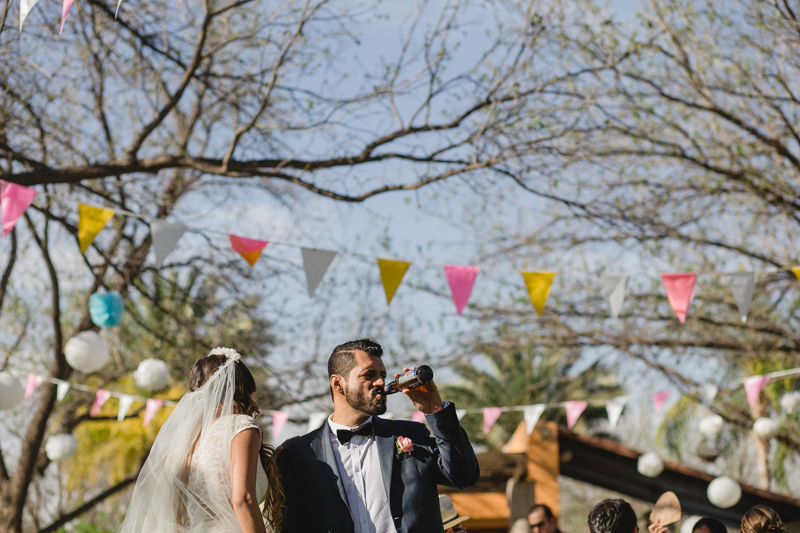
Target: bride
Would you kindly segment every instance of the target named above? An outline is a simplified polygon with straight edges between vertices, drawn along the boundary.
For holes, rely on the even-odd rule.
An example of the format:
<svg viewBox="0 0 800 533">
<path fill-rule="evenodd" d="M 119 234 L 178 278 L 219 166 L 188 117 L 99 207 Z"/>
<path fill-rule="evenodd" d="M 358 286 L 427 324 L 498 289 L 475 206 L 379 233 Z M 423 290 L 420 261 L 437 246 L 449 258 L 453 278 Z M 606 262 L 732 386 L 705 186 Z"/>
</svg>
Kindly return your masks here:
<svg viewBox="0 0 800 533">
<path fill-rule="evenodd" d="M 217 348 L 195 362 L 190 373 L 190 392 L 185 395 L 160 430 L 138 478 L 120 533 L 264 533 L 267 529 L 259 504 L 265 501 L 266 514 L 270 528 L 282 520 L 283 497 L 271 446 L 262 445 L 261 431 L 254 418 L 260 414 L 254 396 L 256 388 L 254 378 L 234 349 Z"/>
</svg>

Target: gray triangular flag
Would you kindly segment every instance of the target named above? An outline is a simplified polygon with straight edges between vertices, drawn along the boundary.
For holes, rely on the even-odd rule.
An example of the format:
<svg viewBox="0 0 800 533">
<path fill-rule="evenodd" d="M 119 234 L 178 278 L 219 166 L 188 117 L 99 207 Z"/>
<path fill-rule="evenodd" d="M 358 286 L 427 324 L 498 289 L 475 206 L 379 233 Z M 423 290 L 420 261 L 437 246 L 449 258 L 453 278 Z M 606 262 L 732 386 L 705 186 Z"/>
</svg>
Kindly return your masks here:
<svg viewBox="0 0 800 533">
<path fill-rule="evenodd" d="M 606 409 L 610 428 L 614 430 L 620 418 L 628 398 L 626 395 L 608 400 L 606 404 Z"/>
<path fill-rule="evenodd" d="M 153 250 L 155 254 L 155 263 L 156 267 L 160 267 L 169 253 L 173 250 L 179 240 L 188 228 L 184 225 L 179 223 L 169 223 L 162 220 L 153 220 L 150 225 Z"/>
<path fill-rule="evenodd" d="M 336 252 L 306 248 L 302 248 L 302 255 L 305 272 L 307 280 L 309 295 L 313 297 L 315 290 L 323 277 L 332 261 L 336 255 Z"/>
<path fill-rule="evenodd" d="M 626 287 L 629 276 L 626 274 L 617 274 L 605 273 L 601 275 L 599 282 L 602 295 L 607 299 L 610 307 L 611 315 L 614 318 L 618 318 L 625 295 Z"/>
<path fill-rule="evenodd" d="M 124 394 L 119 397 L 119 406 L 117 420 L 122 422 L 127 414 L 127 413 L 134 401 L 134 397 Z"/>
<path fill-rule="evenodd" d="M 21 0 L 20 5 L 20 32 L 22 29 L 23 23 L 27 16 L 31 10 L 36 4 L 38 0 Z"/>
<path fill-rule="evenodd" d="M 742 322 L 746 322 L 747 316 L 752 299 L 756 280 L 756 275 L 752 272 L 744 272 L 742 273 L 735 273 L 725 274 L 729 279 L 729 283 L 735 299 Z"/>
<path fill-rule="evenodd" d="M 57 379 L 53 379 L 57 384 L 57 401 L 63 401 L 63 400 L 71 387 L 70 383 Z"/>
<path fill-rule="evenodd" d="M 467 414 L 467 410 L 465 409 L 456 409 L 456 413 L 458 420 L 460 420 Z"/>
<path fill-rule="evenodd" d="M 328 413 L 324 412 L 314 412 L 309 415 L 308 424 L 308 433 L 320 427 L 325 421 L 329 417 Z"/>
<path fill-rule="evenodd" d="M 530 435 L 533 431 L 536 424 L 545 410 L 546 406 L 542 403 L 525 406 L 523 408 L 523 415 L 526 427 L 526 433 Z"/>
<path fill-rule="evenodd" d="M 701 391 L 702 400 L 705 405 L 709 405 L 713 402 L 717 395 L 719 391 L 719 387 L 714 384 L 703 384 Z"/>
</svg>

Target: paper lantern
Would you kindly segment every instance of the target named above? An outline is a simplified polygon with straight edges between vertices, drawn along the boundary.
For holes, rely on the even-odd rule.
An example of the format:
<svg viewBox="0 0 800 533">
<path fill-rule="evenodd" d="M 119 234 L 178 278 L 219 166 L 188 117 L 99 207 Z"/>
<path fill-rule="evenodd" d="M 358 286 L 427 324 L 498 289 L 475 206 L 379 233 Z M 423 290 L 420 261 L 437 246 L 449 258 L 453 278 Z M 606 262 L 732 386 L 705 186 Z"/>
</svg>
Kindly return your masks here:
<svg viewBox="0 0 800 533">
<path fill-rule="evenodd" d="M 94 324 L 103 328 L 108 328 L 116 326 L 120 324 L 124 310 L 124 303 L 120 294 L 116 291 L 112 291 L 105 293 L 96 293 L 91 295 L 88 302 L 88 307 L 91 319 Z"/>
<path fill-rule="evenodd" d="M 169 374 L 167 365 L 161 360 L 149 358 L 141 361 L 134 373 L 134 379 L 137 386 L 144 390 L 152 392 L 163 390 L 169 385 Z"/>
<path fill-rule="evenodd" d="M 24 388 L 21 382 L 14 376 L 7 372 L 0 372 L 0 410 L 7 409 L 12 409 L 22 402 L 24 395 Z"/>
<path fill-rule="evenodd" d="M 637 463 L 637 471 L 644 476 L 654 478 L 661 474 L 664 470 L 664 466 L 663 462 L 656 452 L 649 452 L 640 456 Z"/>
<path fill-rule="evenodd" d="M 702 517 L 694 515 L 686 518 L 683 521 L 680 528 L 680 533 L 692 533 L 695 525 Z"/>
<path fill-rule="evenodd" d="M 65 356 L 68 363 L 74 369 L 87 374 L 95 372 L 104 366 L 107 362 L 109 358 L 109 352 L 107 343 L 95 331 L 85 331 L 77 334 L 68 340 L 65 346 Z"/>
<path fill-rule="evenodd" d="M 719 414 L 708 414 L 699 421 L 698 428 L 700 433 L 708 437 L 715 437 L 720 433 L 724 424 L 724 420 Z"/>
<path fill-rule="evenodd" d="M 707 495 L 710 502 L 716 506 L 722 508 L 730 508 L 740 501 L 742 493 L 741 488 L 735 480 L 727 476 L 720 476 L 710 482 L 707 491 Z"/>
<path fill-rule="evenodd" d="M 798 411 L 800 407 L 800 391 L 794 391 L 784 394 L 780 401 L 780 404 L 783 410 L 788 414 L 792 414 Z"/>
<path fill-rule="evenodd" d="M 762 438 L 769 439 L 777 435 L 779 427 L 777 422 L 769 418 L 761 417 L 756 420 L 753 425 L 753 430 L 755 434 Z"/>
<path fill-rule="evenodd" d="M 48 458 L 49 459 L 54 462 L 58 462 L 66 460 L 75 454 L 77 450 L 77 441 L 71 434 L 56 434 L 48 438 L 45 445 L 45 451 Z"/>
</svg>

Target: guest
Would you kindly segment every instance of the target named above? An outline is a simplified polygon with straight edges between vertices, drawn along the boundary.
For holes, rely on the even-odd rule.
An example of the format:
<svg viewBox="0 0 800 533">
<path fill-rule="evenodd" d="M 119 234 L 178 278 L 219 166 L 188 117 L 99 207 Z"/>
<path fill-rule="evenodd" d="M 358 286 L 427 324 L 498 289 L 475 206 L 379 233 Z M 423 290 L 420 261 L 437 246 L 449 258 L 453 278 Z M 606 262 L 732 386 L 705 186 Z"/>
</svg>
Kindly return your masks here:
<svg viewBox="0 0 800 533">
<path fill-rule="evenodd" d="M 588 516 L 588 522 L 590 533 L 638 533 L 637 517 L 633 509 L 627 501 L 620 499 L 608 499 L 600 502 L 591 510 Z"/>
<path fill-rule="evenodd" d="M 777 512 L 765 505 L 756 505 L 746 512 L 741 521 L 740 529 L 742 533 L 787 533 L 786 527 Z"/>
<path fill-rule="evenodd" d="M 694 524 L 692 531 L 692 533 L 727 533 L 727 528 L 722 522 L 716 519 L 708 517 L 703 517 Z"/>
<path fill-rule="evenodd" d="M 454 506 L 450 497 L 446 495 L 439 495 L 439 503 L 442 520 L 442 525 L 445 533 L 466 533 L 467 530 L 461 523 L 471 518 L 467 516 L 459 516 Z"/>
<path fill-rule="evenodd" d="M 529 523 L 531 533 L 561 533 L 557 525 L 557 520 L 549 507 L 543 504 L 535 504 L 530 509 L 528 515 L 528 525 Z"/>
</svg>

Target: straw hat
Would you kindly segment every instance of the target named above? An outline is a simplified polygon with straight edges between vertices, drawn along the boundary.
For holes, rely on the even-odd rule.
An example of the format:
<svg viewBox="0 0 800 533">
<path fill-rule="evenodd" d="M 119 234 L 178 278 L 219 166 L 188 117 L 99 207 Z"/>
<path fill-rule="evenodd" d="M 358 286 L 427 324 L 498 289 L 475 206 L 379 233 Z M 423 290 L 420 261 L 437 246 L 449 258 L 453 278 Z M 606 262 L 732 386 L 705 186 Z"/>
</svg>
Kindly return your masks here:
<svg viewBox="0 0 800 533">
<path fill-rule="evenodd" d="M 446 495 L 439 495 L 439 502 L 443 525 L 443 528 L 446 530 L 456 525 L 469 519 L 471 517 L 465 516 L 459 516 L 453 505 L 451 498 Z"/>
</svg>

